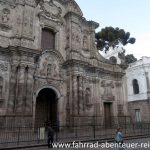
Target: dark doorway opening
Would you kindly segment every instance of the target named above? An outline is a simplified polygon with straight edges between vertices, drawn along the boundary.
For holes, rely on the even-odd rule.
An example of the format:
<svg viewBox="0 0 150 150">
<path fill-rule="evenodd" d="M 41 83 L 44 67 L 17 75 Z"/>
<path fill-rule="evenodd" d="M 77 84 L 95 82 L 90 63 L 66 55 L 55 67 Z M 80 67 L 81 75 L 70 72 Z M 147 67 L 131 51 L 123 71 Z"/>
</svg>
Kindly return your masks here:
<svg viewBox="0 0 150 150">
<path fill-rule="evenodd" d="M 111 126 L 111 120 L 112 122 L 111 118 L 112 120 L 111 115 L 111 105 L 113 104 L 109 103 L 104 103 L 104 123 L 106 128 L 112 127 Z"/>
<path fill-rule="evenodd" d="M 53 90 L 49 88 L 45 88 L 41 90 L 38 95 L 36 99 L 36 103 L 35 120 L 35 125 L 42 125 L 46 124 L 45 125 L 50 122 L 51 125 L 55 125 L 58 121 L 57 114 L 57 102 L 58 104 L 57 96 L 54 90 Z"/>
</svg>

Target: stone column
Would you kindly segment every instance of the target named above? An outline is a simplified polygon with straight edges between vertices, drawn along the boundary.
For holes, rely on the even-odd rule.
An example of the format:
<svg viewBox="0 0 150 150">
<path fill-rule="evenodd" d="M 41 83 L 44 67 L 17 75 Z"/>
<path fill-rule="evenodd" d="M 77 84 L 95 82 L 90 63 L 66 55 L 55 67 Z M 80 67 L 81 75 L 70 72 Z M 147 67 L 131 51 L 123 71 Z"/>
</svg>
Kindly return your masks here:
<svg viewBox="0 0 150 150">
<path fill-rule="evenodd" d="M 24 94 L 25 90 L 24 92 L 25 88 L 25 68 L 26 70 L 25 65 L 21 65 L 19 68 L 18 77 L 18 83 L 17 84 L 18 88 L 16 96 L 16 113 L 23 113 L 23 108 L 24 100 L 24 96 L 25 92 Z"/>
<path fill-rule="evenodd" d="M 83 91 L 82 93 L 83 89 L 83 80 L 82 76 L 79 76 L 78 83 L 78 98 L 79 110 L 79 114 L 82 115 L 83 113 Z"/>
<path fill-rule="evenodd" d="M 11 73 L 9 74 L 11 74 L 10 78 L 9 89 L 9 97 L 7 107 L 7 112 L 11 114 L 14 112 L 16 103 L 16 96 L 17 82 L 18 73 L 18 69 L 16 64 L 13 64 L 11 67 Z"/>
<path fill-rule="evenodd" d="M 72 78 L 72 114 L 76 116 L 78 113 L 78 106 L 77 99 L 78 101 L 77 87 L 77 76 L 74 75 Z"/>
<path fill-rule="evenodd" d="M 34 67 L 30 66 L 28 69 L 27 76 L 27 84 L 26 89 L 27 87 L 26 92 L 26 102 L 25 113 L 28 114 L 32 114 L 32 110 L 33 100 L 32 93 L 33 95 L 33 90 L 34 78 L 33 80 L 34 72 Z"/>
<path fill-rule="evenodd" d="M 85 95 L 85 89 L 86 77 L 84 75 L 82 82 L 82 87 L 83 87 L 82 91 L 82 95 L 83 101 L 82 100 L 83 106 L 83 113 L 85 113 L 85 108 L 86 110 L 85 106 L 86 102 Z"/>
<path fill-rule="evenodd" d="M 66 124 L 69 125 L 70 125 L 70 120 L 71 122 L 70 117 L 71 113 L 70 115 L 71 111 L 70 113 L 71 108 L 70 103 L 71 103 L 70 94 L 73 94 L 71 92 L 71 88 L 70 84 L 71 80 L 69 75 L 67 82 L 67 92 L 66 99 L 67 97 L 66 111 Z"/>
</svg>

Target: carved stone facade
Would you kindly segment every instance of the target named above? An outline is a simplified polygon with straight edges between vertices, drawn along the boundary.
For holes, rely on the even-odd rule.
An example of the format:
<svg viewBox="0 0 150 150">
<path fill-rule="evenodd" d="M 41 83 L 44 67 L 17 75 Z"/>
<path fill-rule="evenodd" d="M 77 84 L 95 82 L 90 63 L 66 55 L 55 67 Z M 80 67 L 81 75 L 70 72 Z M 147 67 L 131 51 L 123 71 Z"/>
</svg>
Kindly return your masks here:
<svg viewBox="0 0 150 150">
<path fill-rule="evenodd" d="M 94 116 L 96 119 L 96 123 L 101 125 L 105 124 L 118 123 L 118 118 L 120 114 L 124 117 L 127 116 L 127 108 L 126 85 L 126 81 L 124 77 L 125 73 L 124 69 L 119 65 L 115 65 L 110 62 L 101 56 L 98 52 L 95 45 L 95 30 L 98 26 L 98 23 L 91 21 L 87 21 L 84 17 L 77 3 L 73 0 L 4 0 L 0 0 L 0 83 L 0 115 L 4 118 L 7 123 L 21 124 L 26 125 L 28 124 L 43 123 L 47 121 L 58 122 L 62 125 L 83 124 L 92 124 Z M 41 46 L 47 39 L 42 40 L 42 35 L 43 29 L 49 30 L 49 32 L 53 32 L 52 36 L 54 36 L 53 41 L 47 41 L 49 42 L 53 42 L 54 48 L 43 49 Z M 106 121 L 112 117 L 111 122 Z"/>
</svg>

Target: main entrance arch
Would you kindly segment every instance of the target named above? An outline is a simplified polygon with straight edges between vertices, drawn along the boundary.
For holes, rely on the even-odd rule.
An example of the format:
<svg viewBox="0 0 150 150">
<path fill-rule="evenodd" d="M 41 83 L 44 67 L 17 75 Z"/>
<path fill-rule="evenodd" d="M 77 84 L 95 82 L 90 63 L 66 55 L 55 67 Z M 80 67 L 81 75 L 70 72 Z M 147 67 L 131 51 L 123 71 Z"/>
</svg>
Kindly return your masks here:
<svg viewBox="0 0 150 150">
<path fill-rule="evenodd" d="M 51 124 L 56 124 L 58 121 L 58 96 L 54 89 L 50 88 L 44 88 L 40 90 L 36 98 L 35 116 L 35 125 L 38 125 L 43 124 L 49 122 L 53 123 Z"/>
</svg>

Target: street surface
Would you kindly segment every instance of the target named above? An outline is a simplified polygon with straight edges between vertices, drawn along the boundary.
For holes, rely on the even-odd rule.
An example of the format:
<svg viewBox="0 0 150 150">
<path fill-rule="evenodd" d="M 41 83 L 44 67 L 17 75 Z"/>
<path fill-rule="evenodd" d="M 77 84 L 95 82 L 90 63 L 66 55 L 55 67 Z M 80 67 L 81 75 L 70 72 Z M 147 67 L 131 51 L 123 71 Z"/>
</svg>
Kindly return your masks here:
<svg viewBox="0 0 150 150">
<path fill-rule="evenodd" d="M 141 139 L 125 140 L 124 143 L 125 144 L 129 147 L 125 148 L 125 150 L 150 150 L 150 138 L 141 138 Z M 112 143 L 114 142 L 108 144 L 109 143 L 105 142 L 103 143 L 99 143 L 98 148 L 76 148 L 78 147 L 70 148 L 52 148 L 54 149 L 71 150 L 75 149 L 84 150 L 92 149 L 101 150 L 118 150 L 118 148 L 109 148 L 115 144 L 116 143 Z M 48 150 L 47 146 L 43 146 L 41 147 L 29 148 L 19 149 L 22 150 Z M 103 145 L 100 145 L 105 143 L 107 143 L 107 147 L 108 148 L 102 148 L 101 146 Z M 74 144 L 75 147 L 76 145 L 78 143 Z M 90 146 L 92 146 L 91 144 Z M 50 150 L 50 148 L 48 149 Z M 122 150 L 121 148 L 120 150 Z M 94 143 L 93 144 L 94 146 Z"/>
</svg>

